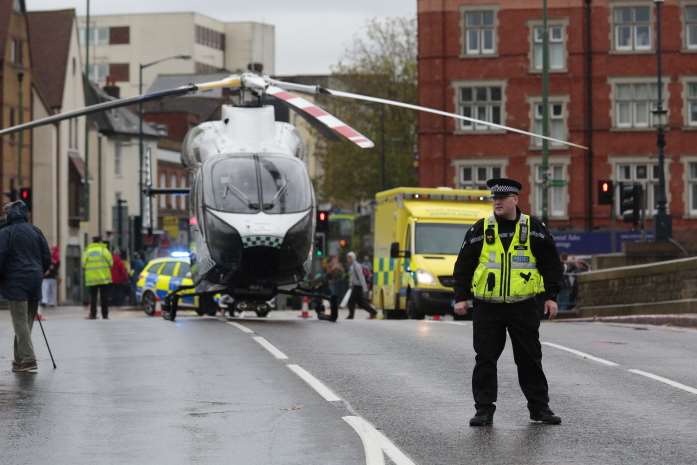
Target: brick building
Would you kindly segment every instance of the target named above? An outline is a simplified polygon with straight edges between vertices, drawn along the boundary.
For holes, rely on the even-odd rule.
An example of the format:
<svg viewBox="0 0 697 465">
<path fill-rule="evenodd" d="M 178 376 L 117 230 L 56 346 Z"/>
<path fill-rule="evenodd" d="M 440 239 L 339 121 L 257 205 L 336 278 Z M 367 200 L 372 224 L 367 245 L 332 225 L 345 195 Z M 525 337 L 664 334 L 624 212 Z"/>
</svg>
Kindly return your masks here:
<svg viewBox="0 0 697 465">
<path fill-rule="evenodd" d="M 656 133 L 651 112 L 657 99 L 656 68 L 655 2 L 648 0 L 549 0 L 550 74 L 550 135 L 590 147 L 590 151 L 550 145 L 550 178 L 568 181 L 549 189 L 549 218 L 553 228 L 580 230 L 612 227 L 611 206 L 598 205 L 597 188 L 599 179 L 638 182 L 647 187 L 647 219 L 653 216 L 658 183 Z M 541 133 L 542 2 L 527 0 L 418 0 L 418 55 L 420 104 Z M 500 175 L 514 177 L 524 183 L 521 207 L 541 215 L 541 144 L 530 138 L 422 113 L 419 118 L 420 186 L 482 186 L 486 178 Z M 665 0 L 662 9 L 663 102 L 668 111 L 666 170 L 668 206 L 677 238 L 697 222 L 697 0 Z M 616 194 L 615 213 L 619 210 Z"/>
</svg>

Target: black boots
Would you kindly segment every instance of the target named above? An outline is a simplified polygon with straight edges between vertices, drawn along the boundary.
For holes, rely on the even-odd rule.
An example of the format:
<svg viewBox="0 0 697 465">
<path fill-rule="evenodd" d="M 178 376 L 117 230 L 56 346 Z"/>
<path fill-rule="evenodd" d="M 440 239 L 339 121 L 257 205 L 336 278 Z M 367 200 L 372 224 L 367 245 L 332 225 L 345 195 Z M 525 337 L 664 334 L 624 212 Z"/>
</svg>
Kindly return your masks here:
<svg viewBox="0 0 697 465">
<path fill-rule="evenodd" d="M 493 424 L 493 419 L 495 408 L 494 406 L 490 407 L 483 407 L 477 408 L 475 415 L 471 418 L 469 422 L 470 426 L 476 427 L 483 426 L 489 426 Z"/>
<path fill-rule="evenodd" d="M 553 425 L 559 425 L 562 421 L 560 417 L 556 415 L 547 407 L 539 410 L 530 412 L 530 418 L 533 422 L 546 424 Z"/>
</svg>

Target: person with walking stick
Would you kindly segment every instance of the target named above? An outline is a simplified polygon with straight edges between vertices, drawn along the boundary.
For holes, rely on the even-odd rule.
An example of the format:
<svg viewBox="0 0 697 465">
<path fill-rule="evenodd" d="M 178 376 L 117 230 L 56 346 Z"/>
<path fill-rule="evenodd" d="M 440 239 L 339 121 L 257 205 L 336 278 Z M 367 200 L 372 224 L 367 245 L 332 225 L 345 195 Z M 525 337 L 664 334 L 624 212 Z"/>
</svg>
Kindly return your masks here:
<svg viewBox="0 0 697 465">
<path fill-rule="evenodd" d="M 41 230 L 28 222 L 28 210 L 24 201 L 18 200 L 3 205 L 3 213 L 6 217 L 6 223 L 0 230 L 0 293 L 8 300 L 15 334 L 14 343 L 14 359 L 11 371 L 18 373 L 36 373 L 38 369 L 31 337 L 32 326 L 41 296 L 42 280 L 51 263 L 51 256 L 47 242 Z"/>
</svg>

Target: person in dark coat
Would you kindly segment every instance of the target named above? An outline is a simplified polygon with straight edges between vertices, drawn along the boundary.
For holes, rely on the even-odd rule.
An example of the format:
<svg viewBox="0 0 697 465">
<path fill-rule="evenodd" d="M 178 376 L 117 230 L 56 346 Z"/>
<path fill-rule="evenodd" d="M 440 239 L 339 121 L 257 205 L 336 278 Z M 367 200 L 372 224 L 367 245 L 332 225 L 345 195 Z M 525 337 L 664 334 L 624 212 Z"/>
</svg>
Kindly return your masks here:
<svg viewBox="0 0 697 465">
<path fill-rule="evenodd" d="M 38 370 L 31 338 L 31 330 L 41 296 L 42 280 L 51 263 L 51 256 L 47 242 L 41 230 L 28 222 L 28 208 L 22 200 L 7 203 L 3 208 L 3 212 L 6 216 L 6 223 L 0 230 L 0 292 L 4 298 L 8 300 L 15 334 L 13 372 L 34 373 Z"/>
</svg>

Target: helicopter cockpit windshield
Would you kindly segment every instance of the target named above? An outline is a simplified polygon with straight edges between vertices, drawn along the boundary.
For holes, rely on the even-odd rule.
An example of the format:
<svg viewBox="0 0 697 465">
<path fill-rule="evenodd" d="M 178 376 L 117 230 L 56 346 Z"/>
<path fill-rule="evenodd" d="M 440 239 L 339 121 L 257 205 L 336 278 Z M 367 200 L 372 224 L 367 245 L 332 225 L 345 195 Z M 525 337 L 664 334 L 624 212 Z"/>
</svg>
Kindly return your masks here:
<svg viewBox="0 0 697 465">
<path fill-rule="evenodd" d="M 308 210 L 312 204 L 312 189 L 304 165 L 297 159 L 284 156 L 265 155 L 261 157 L 254 155 L 242 155 L 229 157 L 216 157 L 205 162 L 208 176 L 204 176 L 205 192 L 205 201 L 208 206 L 216 210 L 232 213 L 244 213 L 253 214 L 262 211 L 268 214 L 296 213 Z"/>
</svg>

